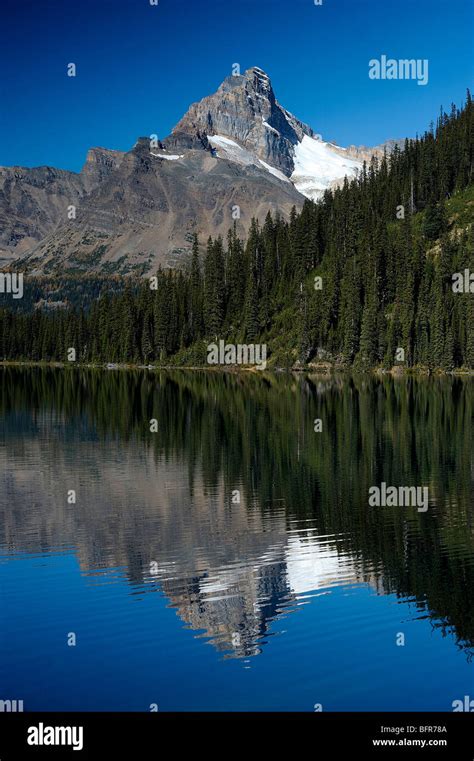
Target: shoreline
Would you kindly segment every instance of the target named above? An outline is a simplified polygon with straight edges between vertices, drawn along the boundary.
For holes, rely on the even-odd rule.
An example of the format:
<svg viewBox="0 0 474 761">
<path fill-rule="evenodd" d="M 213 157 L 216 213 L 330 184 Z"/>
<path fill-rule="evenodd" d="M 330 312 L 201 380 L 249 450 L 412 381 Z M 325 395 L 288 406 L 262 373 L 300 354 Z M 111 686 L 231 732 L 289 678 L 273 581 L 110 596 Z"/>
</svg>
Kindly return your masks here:
<svg viewBox="0 0 474 761">
<path fill-rule="evenodd" d="M 115 370 L 182 371 L 229 373 L 235 374 L 250 373 L 259 375 L 288 373 L 315 374 L 326 376 L 337 374 L 366 375 L 375 374 L 379 376 L 389 375 L 393 377 L 422 376 L 430 377 L 451 376 L 474 377 L 474 371 L 466 368 L 456 368 L 450 371 L 439 368 L 414 367 L 410 368 L 404 368 L 397 366 L 387 369 L 379 367 L 369 368 L 365 370 L 356 369 L 350 366 L 322 364 L 293 367 L 268 367 L 262 370 L 254 366 L 231 365 L 225 366 L 206 366 L 148 365 L 129 363 L 89 363 L 46 361 L 16 360 L 0 360 L 0 367 L 23 367 L 27 368 L 40 367 L 62 369 L 95 369 L 111 371 Z"/>
</svg>

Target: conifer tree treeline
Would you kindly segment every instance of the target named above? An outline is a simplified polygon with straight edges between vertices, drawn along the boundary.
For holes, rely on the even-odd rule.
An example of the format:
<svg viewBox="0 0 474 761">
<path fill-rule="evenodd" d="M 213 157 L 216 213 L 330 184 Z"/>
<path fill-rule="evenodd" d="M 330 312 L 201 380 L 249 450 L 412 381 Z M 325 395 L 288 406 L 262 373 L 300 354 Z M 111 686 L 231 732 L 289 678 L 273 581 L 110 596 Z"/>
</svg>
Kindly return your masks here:
<svg viewBox="0 0 474 761">
<path fill-rule="evenodd" d="M 245 245 L 237 236 L 235 223 L 226 240 L 209 238 L 202 262 L 195 237 L 190 265 L 186 270 L 158 271 L 154 284 L 129 280 L 122 292 L 102 294 L 88 310 L 35 311 L 29 314 L 0 308 L 0 359 L 65 360 L 68 347 L 76 347 L 77 361 L 164 363 L 177 354 L 205 362 L 204 343 L 220 338 L 236 342 L 265 342 L 278 358 L 286 351 L 292 360 L 305 363 L 316 357 L 336 360 L 363 368 L 396 363 L 396 350 L 404 349 L 406 366 L 474 368 L 474 293 L 452 293 L 452 275 L 467 269 L 474 273 L 473 225 L 450 231 L 446 203 L 474 183 L 474 106 L 468 90 L 465 107 L 444 113 L 423 137 L 405 141 L 405 147 L 365 165 L 357 178 L 326 194 L 319 204 L 306 200 L 299 215 L 294 208 L 288 222 L 268 214 L 263 225 L 252 219 Z M 322 278 L 322 289 L 315 289 L 315 277 Z"/>
</svg>

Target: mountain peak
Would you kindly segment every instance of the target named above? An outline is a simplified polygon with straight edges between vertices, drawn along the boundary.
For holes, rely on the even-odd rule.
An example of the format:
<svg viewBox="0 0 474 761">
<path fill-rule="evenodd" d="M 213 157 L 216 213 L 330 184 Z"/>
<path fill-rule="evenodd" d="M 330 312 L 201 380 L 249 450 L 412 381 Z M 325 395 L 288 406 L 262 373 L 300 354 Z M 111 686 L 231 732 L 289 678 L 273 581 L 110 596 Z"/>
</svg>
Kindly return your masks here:
<svg viewBox="0 0 474 761">
<path fill-rule="evenodd" d="M 251 67 L 245 71 L 244 76 L 245 80 L 249 83 L 252 90 L 261 95 L 270 99 L 275 100 L 272 85 L 269 77 L 263 70 L 258 67 Z"/>
<path fill-rule="evenodd" d="M 244 72 L 244 77 L 249 80 L 257 81 L 265 86 L 269 89 L 271 89 L 271 83 L 270 78 L 266 72 L 260 68 L 256 66 L 251 67 Z"/>
<path fill-rule="evenodd" d="M 245 75 L 249 75 L 251 73 L 255 72 L 257 75 L 262 76 L 268 79 L 270 79 L 269 78 L 265 71 L 259 67 L 257 66 L 253 66 L 246 70 Z"/>
<path fill-rule="evenodd" d="M 0 231 L 0 257 L 8 261 L 27 255 L 39 270 L 69 260 L 72 268 L 87 269 L 89 262 L 101 262 L 114 271 L 148 268 L 151 262 L 174 266 L 189 249 L 190 238 L 197 232 L 205 239 L 209 235 L 224 234 L 231 223 L 230 210 L 236 204 L 242 209 L 238 235 L 245 235 L 251 216 L 263 220 L 270 209 L 288 219 L 292 206 L 301 207 L 304 196 L 318 201 L 327 189 L 340 185 L 346 176 L 353 178 L 371 156 L 383 154 L 384 146 L 372 149 L 350 147 L 345 149 L 317 138 L 310 127 L 296 118 L 277 101 L 268 73 L 254 65 L 240 74 L 226 77 L 216 92 L 193 104 L 168 137 L 161 141 L 157 150 L 151 150 L 149 137 L 138 138 L 134 147 L 127 153 L 92 147 L 80 175 L 44 167 L 33 169 L 0 169 L 0 218 L 12 220 Z M 76 222 L 67 219 L 67 206 L 70 202 L 80 209 Z"/>
<path fill-rule="evenodd" d="M 85 182 L 86 191 L 89 191 L 112 173 L 115 169 L 119 167 L 126 152 L 112 150 L 100 147 L 94 147 L 89 149 L 81 174 Z"/>
<path fill-rule="evenodd" d="M 311 128 L 298 120 L 280 106 L 276 99 L 269 76 L 264 70 L 254 65 L 242 74 L 228 76 L 215 93 L 192 105 L 174 129 L 172 135 L 166 142 L 172 140 L 175 145 L 177 141 L 189 142 L 191 136 L 202 140 L 203 136 L 225 138 L 230 139 L 266 163 L 290 177 L 294 167 L 293 160 L 293 146 L 299 143 L 304 135 L 313 136 Z"/>
<path fill-rule="evenodd" d="M 164 141 L 166 148 L 178 154 L 188 148 L 203 148 L 211 152 L 214 157 L 237 163 L 262 167 L 283 181 L 290 180 L 300 193 L 316 201 L 327 189 L 341 184 L 345 176 L 354 177 L 361 170 L 363 160 L 370 161 L 371 156 L 384 154 L 380 149 L 342 148 L 317 136 L 309 126 L 298 119 L 277 101 L 269 75 L 259 66 L 252 66 L 240 74 L 232 74 L 226 77 L 215 93 L 192 105 L 173 131 L 171 136 Z"/>
</svg>

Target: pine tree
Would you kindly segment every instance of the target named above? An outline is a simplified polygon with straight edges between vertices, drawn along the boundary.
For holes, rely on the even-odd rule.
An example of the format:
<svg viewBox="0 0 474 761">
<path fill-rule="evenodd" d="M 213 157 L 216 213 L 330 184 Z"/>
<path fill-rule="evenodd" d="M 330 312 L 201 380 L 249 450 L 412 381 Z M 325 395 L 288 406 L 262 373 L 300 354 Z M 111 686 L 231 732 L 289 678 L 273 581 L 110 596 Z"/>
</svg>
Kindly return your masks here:
<svg viewBox="0 0 474 761">
<path fill-rule="evenodd" d="M 202 335 L 203 327 L 202 281 L 201 267 L 199 255 L 199 245 L 197 235 L 193 237 L 192 256 L 190 280 L 190 313 L 189 317 L 190 329 L 190 338 L 191 342 L 195 341 Z"/>
</svg>

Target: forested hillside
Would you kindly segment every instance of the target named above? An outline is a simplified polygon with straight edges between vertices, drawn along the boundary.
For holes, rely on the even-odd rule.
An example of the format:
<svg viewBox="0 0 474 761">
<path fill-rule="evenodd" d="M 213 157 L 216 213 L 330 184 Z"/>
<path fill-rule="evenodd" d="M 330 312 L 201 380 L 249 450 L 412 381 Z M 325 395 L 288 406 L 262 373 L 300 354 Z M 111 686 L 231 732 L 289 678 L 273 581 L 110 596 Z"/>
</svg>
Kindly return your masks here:
<svg viewBox="0 0 474 761">
<path fill-rule="evenodd" d="M 358 178 L 333 191 L 327 191 L 321 203 L 306 201 L 300 215 L 294 209 L 289 223 L 268 216 L 262 228 L 254 221 L 244 244 L 231 229 L 225 241 L 209 239 L 204 256 L 200 256 L 198 239 L 194 241 L 192 261 L 187 271 L 159 271 L 151 282 L 129 279 L 123 291 L 104 293 L 87 309 L 35 310 L 32 314 L 6 308 L 0 310 L 0 358 L 67 361 L 67 348 L 75 347 L 78 361 L 158 363 L 187 365 L 206 364 L 206 344 L 219 338 L 228 342 L 267 343 L 270 365 L 291 367 L 323 360 L 364 369 L 380 366 L 474 369 L 474 293 L 453 291 L 454 273 L 474 272 L 474 107 L 468 91 L 465 106 L 440 115 L 436 123 L 419 139 L 406 141 L 404 148 L 365 167 Z M 404 359 L 397 362 L 398 350 L 403 349 Z"/>
</svg>

